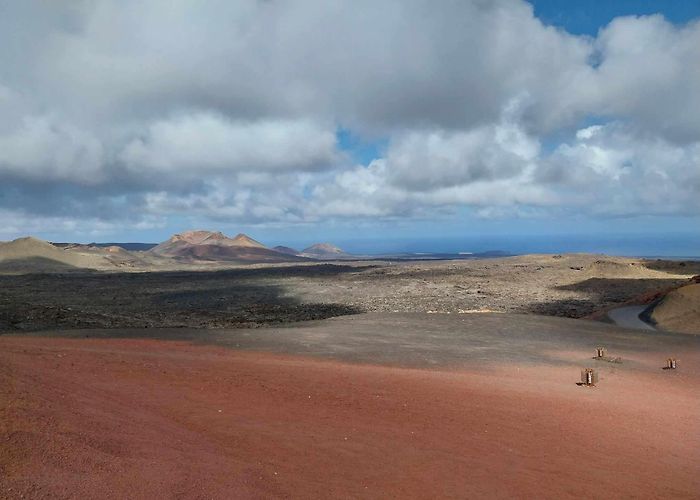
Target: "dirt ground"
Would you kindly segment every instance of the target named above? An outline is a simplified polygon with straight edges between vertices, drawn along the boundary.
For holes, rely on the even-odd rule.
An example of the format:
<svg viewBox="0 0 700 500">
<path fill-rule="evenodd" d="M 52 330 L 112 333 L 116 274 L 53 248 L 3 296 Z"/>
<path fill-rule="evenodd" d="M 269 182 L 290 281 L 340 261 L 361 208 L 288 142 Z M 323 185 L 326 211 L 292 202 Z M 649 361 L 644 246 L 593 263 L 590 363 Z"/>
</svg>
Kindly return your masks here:
<svg viewBox="0 0 700 500">
<path fill-rule="evenodd" d="M 499 315 L 415 315 L 388 314 L 354 316 L 283 328 L 220 331 L 187 341 L 161 339 L 207 332 L 199 329 L 141 333 L 155 338 L 108 338 L 136 336 L 140 330 L 118 332 L 82 331 L 0 336 L 0 497 L 13 498 L 424 498 L 428 497 L 647 498 L 697 498 L 700 486 L 700 406 L 696 397 L 700 386 L 700 350 L 696 336 L 638 332 L 588 321 L 548 318 L 536 329 L 537 316 Z M 580 367 L 590 365 L 600 370 L 600 382 L 596 388 L 577 387 Z M 591 360 L 593 346 L 602 341 L 624 361 L 620 364 Z M 672 351 L 683 351 L 678 371 L 661 371 L 664 358 Z M 370 364 L 366 362 L 383 344 L 392 355 Z M 246 350 L 224 348 L 247 338 Z"/>
<path fill-rule="evenodd" d="M 662 364 L 666 357 L 700 349 L 700 337 L 690 335 L 626 329 L 595 321 L 505 313 L 443 314 L 408 313 L 367 313 L 279 326 L 250 329 L 192 329 L 186 328 L 164 329 L 86 329 L 41 331 L 26 334 L 39 337 L 170 340 L 259 352 L 315 357 L 345 362 L 403 367 L 465 370 L 502 363 L 549 364 L 555 365 L 587 361 L 597 345 L 604 345 L 612 352 L 629 360 L 624 365 L 625 370 L 634 368 L 633 358 L 644 352 L 661 352 L 658 362 Z M 556 357 L 553 352 L 572 350 L 584 353 L 583 357 Z"/>
<path fill-rule="evenodd" d="M 700 491 L 700 336 L 626 329 L 595 321 L 574 319 L 682 284 L 700 271 L 698 263 L 651 261 L 584 255 L 547 255 L 484 260 L 427 262 L 346 262 L 330 264 L 247 266 L 214 271 L 193 269 L 162 272 L 76 272 L 0 276 L 0 498 L 424 498 L 428 497 L 553 498 L 697 498 Z M 577 386 L 581 367 L 596 367 L 601 381 L 595 389 Z M 621 364 L 591 359 L 596 345 L 605 345 Z M 667 356 L 680 358 L 678 371 L 661 370 Z"/>
<path fill-rule="evenodd" d="M 125 273 L 110 272 L 12 275 L 0 276 L 0 331 L 28 331 L 55 328 L 156 328 L 171 327 L 212 328 L 249 327 L 325 318 L 360 312 L 447 312 L 454 313 L 480 311 L 519 312 L 579 318 L 640 296 L 683 284 L 691 275 L 700 274 L 700 262 L 649 261 L 581 254 L 558 256 L 548 255 L 476 260 L 420 262 L 343 262 L 332 264 L 283 265 L 252 265 L 228 269 Z"/>
</svg>

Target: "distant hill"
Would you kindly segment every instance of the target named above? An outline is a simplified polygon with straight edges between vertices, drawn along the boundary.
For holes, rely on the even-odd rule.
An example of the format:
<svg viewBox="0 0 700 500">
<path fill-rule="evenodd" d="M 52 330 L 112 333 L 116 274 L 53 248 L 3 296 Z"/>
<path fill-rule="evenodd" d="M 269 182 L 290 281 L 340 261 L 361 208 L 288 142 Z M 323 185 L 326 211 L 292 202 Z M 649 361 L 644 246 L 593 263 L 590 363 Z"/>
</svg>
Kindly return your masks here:
<svg viewBox="0 0 700 500">
<path fill-rule="evenodd" d="M 114 242 L 100 243 L 93 242 L 84 246 L 101 248 L 114 247 L 118 247 L 128 251 L 146 251 L 151 249 L 157 245 L 156 243 L 149 243 L 127 242 L 126 243 Z M 72 247 L 76 245 L 75 243 L 59 242 L 50 242 L 55 246 L 61 248 Z"/>
<path fill-rule="evenodd" d="M 158 255 L 181 259 L 212 261 L 243 262 L 278 262 L 307 260 L 301 257 L 280 252 L 268 248 L 259 242 L 242 233 L 230 238 L 219 232 L 196 230 L 174 235 L 166 241 L 152 248 L 150 252 Z"/>
<path fill-rule="evenodd" d="M 293 248 L 284 246 L 274 246 L 273 250 L 284 254 L 291 255 L 299 255 L 301 252 Z"/>
<path fill-rule="evenodd" d="M 312 258 L 328 260 L 331 259 L 348 258 L 353 257 L 349 254 L 348 254 L 338 247 L 328 243 L 317 243 L 305 249 L 301 252 L 301 255 Z"/>
<path fill-rule="evenodd" d="M 102 255 L 96 255 L 59 248 L 46 241 L 31 237 L 25 237 L 8 242 L 0 242 L 0 271 L 12 273 L 19 272 L 55 272 L 76 269 L 95 269 L 111 267 L 111 263 Z"/>
<path fill-rule="evenodd" d="M 651 306 L 643 313 L 646 319 L 650 320 L 659 327 L 665 330 L 684 333 L 700 334 L 700 275 L 691 280 L 691 284 L 680 287 L 668 293 L 659 301 Z"/>
</svg>

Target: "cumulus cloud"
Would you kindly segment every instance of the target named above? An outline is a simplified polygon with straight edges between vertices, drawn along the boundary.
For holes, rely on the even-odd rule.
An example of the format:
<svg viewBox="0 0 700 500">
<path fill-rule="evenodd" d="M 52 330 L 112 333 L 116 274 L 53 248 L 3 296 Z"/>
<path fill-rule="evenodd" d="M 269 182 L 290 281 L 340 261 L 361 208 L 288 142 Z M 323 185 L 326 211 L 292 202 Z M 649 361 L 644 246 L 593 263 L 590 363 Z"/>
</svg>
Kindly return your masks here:
<svg viewBox="0 0 700 500">
<path fill-rule="evenodd" d="M 438 130 L 424 131 L 414 131 L 400 135 L 391 143 L 386 159 L 389 166 L 388 179 L 391 184 L 414 191 L 420 191 L 454 187 L 477 182 L 514 178 L 527 171 L 528 167 L 539 151 L 540 146 L 538 141 L 524 132 L 509 116 L 499 123 L 467 130 L 451 131 Z"/>
<path fill-rule="evenodd" d="M 148 213 L 166 217 L 174 212 L 195 219 L 209 219 L 217 222 L 244 221 L 248 223 L 264 223 L 277 222 L 288 223 L 303 222 L 305 218 L 302 212 L 304 205 L 303 193 L 304 183 L 301 176 L 294 174 L 241 174 L 225 178 L 216 178 L 207 182 L 203 189 L 197 192 L 179 193 L 164 191 L 156 191 L 146 194 L 144 206 Z"/>
<path fill-rule="evenodd" d="M 610 215 L 642 213 L 698 213 L 700 123 L 700 20 L 677 26 L 658 16 L 616 18 L 595 37 L 575 36 L 541 22 L 525 0 L 469 0 L 436 4 L 425 0 L 292 2 L 252 0 L 208 3 L 100 0 L 93 2 L 13 2 L 2 4 L 0 33 L 0 209 L 18 211 L 45 221 L 50 213 L 79 220 L 129 223 L 192 214 L 213 220 L 296 223 L 339 217 L 395 218 L 423 216 L 468 205 L 484 217 L 511 216 L 568 208 Z M 351 164 L 335 138 L 339 128 L 388 145 L 379 156 L 363 165 Z"/>
<path fill-rule="evenodd" d="M 119 157 L 131 169 L 152 169 L 157 171 L 197 175 L 208 172 L 236 171 L 279 171 L 293 169 L 301 171 L 326 167 L 336 162 L 336 140 L 334 131 L 305 120 L 273 120 L 253 122 L 234 122 L 210 113 L 201 113 L 152 123 L 143 138 L 137 138 L 128 143 Z"/>
<path fill-rule="evenodd" d="M 0 241 L 15 238 L 19 235 L 32 235 L 43 234 L 52 241 L 63 242 L 67 235 L 83 237 L 88 240 L 99 241 L 119 230 L 124 224 L 123 220 L 116 221 L 85 215 L 81 216 L 38 214 L 21 210 L 0 208 Z M 130 222 L 130 226 L 138 230 L 151 230 L 165 226 L 167 220 L 148 214 Z"/>
<path fill-rule="evenodd" d="M 483 213 L 494 213 L 483 208 L 523 205 L 551 205 L 557 202 L 556 194 L 534 183 L 534 175 L 539 159 L 540 146 L 538 141 L 512 122 L 506 120 L 497 124 L 478 128 L 466 132 L 448 131 L 414 131 L 400 137 L 390 144 L 385 158 L 372 162 L 368 167 L 360 166 L 340 173 L 332 180 L 317 186 L 314 192 L 314 210 L 318 213 L 328 213 L 341 216 L 383 216 L 412 215 L 422 212 L 428 207 L 469 205 L 479 207 Z"/>
<path fill-rule="evenodd" d="M 667 139 L 681 143 L 690 143 L 700 141 L 700 98 L 697 91 L 700 86 L 700 30 L 700 19 L 680 27 L 673 26 L 659 15 L 644 17 L 625 17 L 614 20 L 602 30 L 595 43 L 601 60 L 596 72 L 598 83 L 597 95 L 592 111 L 602 115 L 629 120 L 635 127 L 647 133 L 662 135 Z"/>
<path fill-rule="evenodd" d="M 27 116 L 23 118 L 16 129 L 7 131 L 0 136 L 0 175 L 41 182 L 52 181 L 73 181 L 80 184 L 96 184 L 105 179 L 103 148 L 101 142 L 89 133 L 70 126 L 56 118 Z"/>
<path fill-rule="evenodd" d="M 36 87 L 35 95 L 48 101 L 60 96 L 76 116 L 97 115 L 139 117 L 153 112 L 162 115 L 176 108 L 216 109 L 243 119 L 297 115 L 323 116 L 361 128 L 384 131 L 388 128 L 430 124 L 443 127 L 467 127 L 499 117 L 502 103 L 516 93 L 530 92 L 534 101 L 567 99 L 572 85 L 585 80 L 591 69 L 585 64 L 593 49 L 589 41 L 540 24 L 527 3 L 517 0 L 451 2 L 436 9 L 434 3 L 418 0 L 300 2 L 222 2 L 205 6 L 183 2 L 157 1 L 147 3 L 103 0 L 74 7 L 51 23 L 44 10 L 29 20 L 21 32 L 9 25 L 6 37 L 28 39 L 27 32 L 51 42 L 42 47 L 32 43 L 38 65 L 15 65 L 13 80 Z M 563 106 L 541 107 L 532 117 L 534 122 L 559 121 Z M 53 83 L 51 95 L 37 84 L 37 77 Z M 20 5 L 17 17 L 29 18 L 32 8 Z M 89 98 L 91 107 L 79 106 Z"/>
<path fill-rule="evenodd" d="M 429 207 L 452 206 L 472 206 L 477 215 L 486 217 L 509 216 L 537 212 L 546 207 L 564 207 L 597 216 L 620 216 L 658 214 L 696 215 L 700 210 L 700 143 L 682 146 L 661 137 L 639 137 L 633 128 L 619 121 L 603 125 L 596 125 L 577 130 L 571 141 L 563 143 L 550 152 L 543 151 L 538 142 L 517 126 L 507 123 L 476 131 L 466 137 L 457 136 L 443 137 L 430 133 L 419 135 L 414 133 L 408 138 L 409 148 L 402 140 L 390 147 L 385 159 L 338 174 L 333 180 L 318 187 L 315 193 L 316 211 L 341 216 L 387 216 L 410 215 Z"/>
<path fill-rule="evenodd" d="M 555 189 L 570 191 L 570 199 L 577 199 L 594 213 L 627 215 L 644 214 L 672 214 L 695 215 L 700 209 L 700 142 L 683 146 L 661 137 L 639 137 L 629 125 L 614 122 L 603 126 L 594 126 L 578 131 L 574 141 L 560 145 L 552 154 L 540 162 L 536 181 L 546 184 Z"/>
</svg>

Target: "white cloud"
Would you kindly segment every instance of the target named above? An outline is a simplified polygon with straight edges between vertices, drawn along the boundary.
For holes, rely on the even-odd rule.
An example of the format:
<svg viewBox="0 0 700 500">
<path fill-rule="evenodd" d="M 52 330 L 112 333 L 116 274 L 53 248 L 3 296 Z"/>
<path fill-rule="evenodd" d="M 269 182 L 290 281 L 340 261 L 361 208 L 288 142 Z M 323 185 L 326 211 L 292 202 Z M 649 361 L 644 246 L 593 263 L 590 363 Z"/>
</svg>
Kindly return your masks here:
<svg viewBox="0 0 700 500">
<path fill-rule="evenodd" d="M 59 215 L 55 216 L 47 215 L 39 215 L 20 210 L 10 210 L 0 208 L 0 241 L 9 240 L 21 236 L 42 234 L 54 241 L 63 241 L 66 235 L 94 241 L 107 237 L 117 231 L 124 228 L 125 224 L 124 220 L 114 221 L 107 221 L 98 217 Z M 164 218 L 149 215 L 140 218 L 139 220 L 126 223 L 129 228 L 136 230 L 146 230 L 163 227 L 167 224 Z"/>
<path fill-rule="evenodd" d="M 610 123 L 604 126 L 579 130 L 573 143 L 560 145 L 550 156 L 541 160 L 537 180 L 549 185 L 554 189 L 568 190 L 577 193 L 576 197 L 587 205 L 586 209 L 600 215 L 673 214 L 691 215 L 700 212 L 700 142 L 682 146 L 660 137 L 638 136 L 630 126 L 620 123 Z"/>
<path fill-rule="evenodd" d="M 600 34 L 596 42 L 596 47 L 600 54 L 601 62 L 597 70 L 598 96 L 590 111 L 615 118 L 628 120 L 644 132 L 663 136 L 667 139 L 682 143 L 697 142 L 700 138 L 700 80 L 700 19 L 678 28 L 658 15 L 646 17 L 626 17 L 613 20 Z"/>
<path fill-rule="evenodd" d="M 457 136 L 446 138 L 431 133 L 410 135 L 408 153 L 405 143 L 400 141 L 388 150 L 386 158 L 338 174 L 333 181 L 318 186 L 314 193 L 314 213 L 346 217 L 390 216 L 411 215 L 430 207 L 455 206 L 473 206 L 479 215 L 490 217 L 540 213 L 542 208 L 567 208 L 590 214 L 623 216 L 639 214 L 697 214 L 700 209 L 700 143 L 681 146 L 661 138 L 640 138 L 626 125 L 619 123 L 593 126 L 577 131 L 572 142 L 560 144 L 551 154 L 541 151 L 537 142 L 516 126 L 506 123 L 465 137 Z"/>
<path fill-rule="evenodd" d="M 536 139 L 526 134 L 522 128 L 506 116 L 500 123 L 479 127 L 465 131 L 415 131 L 398 136 L 392 143 L 387 154 L 387 161 L 389 165 L 388 179 L 391 184 L 412 190 L 421 191 L 443 188 L 456 187 L 472 183 L 517 177 L 527 171 L 528 167 L 538 154 L 540 146 Z"/>
<path fill-rule="evenodd" d="M 468 205 L 485 217 L 516 216 L 569 207 L 609 215 L 643 213 L 697 213 L 700 161 L 700 20 L 676 27 L 659 16 L 618 18 L 594 37 L 575 36 L 539 22 L 529 4 L 520 0 L 468 0 L 440 5 L 424 0 L 290 2 L 249 0 L 208 4 L 165 1 L 147 2 L 100 0 L 93 2 L 9 2 L 0 21 L 0 206 L 38 214 L 70 210 L 87 221 L 173 215 L 261 223 L 275 220 L 290 223 L 336 217 L 415 217 Z M 338 147 L 334 131 L 340 127 L 387 144 L 386 151 L 368 165 L 350 165 Z M 581 126 L 597 118 L 598 125 Z"/>
<path fill-rule="evenodd" d="M 200 191 L 182 192 L 154 191 L 146 195 L 143 208 L 146 213 L 164 217 L 175 214 L 198 220 L 209 218 L 221 222 L 244 221 L 257 224 L 275 222 L 300 222 L 304 220 L 302 212 L 304 205 L 303 193 L 305 186 L 304 176 L 294 173 L 269 173 L 251 176 L 248 172 L 209 179 Z"/>
<path fill-rule="evenodd" d="M 231 121 L 211 113 L 200 113 L 154 123 L 149 126 L 144 138 L 133 139 L 119 156 L 130 169 L 137 171 L 145 169 L 196 176 L 207 172 L 268 170 L 273 171 L 295 170 L 299 171 L 319 169 L 335 163 L 337 159 L 335 133 L 308 120 L 281 120 L 250 122 Z"/>
<path fill-rule="evenodd" d="M 601 125 L 593 125 L 577 131 L 575 135 L 577 140 L 588 140 L 592 138 L 601 132 L 605 128 Z"/>
<path fill-rule="evenodd" d="M 534 183 L 532 177 L 539 159 L 540 143 L 506 118 L 499 124 L 479 128 L 468 132 L 442 131 L 410 132 L 391 143 L 384 159 L 376 160 L 366 167 L 362 166 L 340 173 L 331 181 L 318 185 L 314 192 L 313 213 L 340 216 L 386 216 L 413 215 L 431 207 L 468 205 L 480 207 L 519 205 L 553 205 L 557 196 Z"/>
<path fill-rule="evenodd" d="M 55 181 L 69 181 L 87 185 L 100 183 L 105 178 L 104 163 L 104 155 L 102 144 L 91 134 L 61 122 L 58 118 L 28 116 L 23 119 L 16 129 L 0 134 L 0 175 L 40 182 Z"/>
</svg>

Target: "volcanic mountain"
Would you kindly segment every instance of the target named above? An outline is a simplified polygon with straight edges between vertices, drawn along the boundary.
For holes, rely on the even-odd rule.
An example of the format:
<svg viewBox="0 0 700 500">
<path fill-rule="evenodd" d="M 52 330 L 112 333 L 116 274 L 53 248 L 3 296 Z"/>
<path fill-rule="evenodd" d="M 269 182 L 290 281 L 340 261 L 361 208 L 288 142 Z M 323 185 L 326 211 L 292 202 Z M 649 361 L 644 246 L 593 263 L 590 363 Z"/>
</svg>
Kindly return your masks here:
<svg viewBox="0 0 700 500">
<path fill-rule="evenodd" d="M 257 241 L 244 234 L 239 234 L 231 239 L 220 232 L 197 230 L 174 235 L 169 239 L 149 251 L 158 255 L 182 259 L 208 261 L 247 262 L 277 262 L 307 260 L 300 257 L 279 252 L 269 248 Z"/>
<path fill-rule="evenodd" d="M 338 247 L 328 243 L 317 243 L 305 249 L 301 252 L 301 255 L 312 258 L 321 259 L 330 259 L 328 260 L 336 259 L 349 258 L 351 256 Z"/>
</svg>

